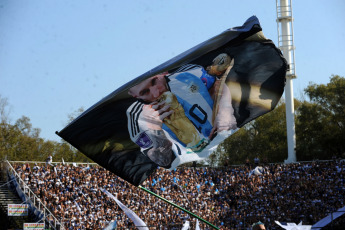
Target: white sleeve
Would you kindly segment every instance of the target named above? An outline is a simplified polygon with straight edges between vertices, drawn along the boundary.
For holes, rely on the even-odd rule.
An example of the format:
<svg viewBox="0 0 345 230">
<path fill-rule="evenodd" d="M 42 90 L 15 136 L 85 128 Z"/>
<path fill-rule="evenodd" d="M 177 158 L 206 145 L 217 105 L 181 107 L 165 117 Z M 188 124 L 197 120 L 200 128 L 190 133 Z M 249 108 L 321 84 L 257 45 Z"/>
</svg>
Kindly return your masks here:
<svg viewBox="0 0 345 230">
<path fill-rule="evenodd" d="M 145 131 L 148 131 L 144 122 L 141 121 L 140 117 L 144 104 L 138 101 L 134 103 L 127 109 L 128 126 L 128 130 L 130 135 L 131 140 L 135 143 L 141 148 L 145 150 L 146 149 L 151 148 L 153 143 L 151 139 Z"/>
<path fill-rule="evenodd" d="M 174 152 L 172 148 L 172 143 L 170 139 L 166 135 L 168 134 L 163 130 L 151 130 L 147 128 L 147 121 L 141 118 L 142 108 L 144 104 L 139 102 L 135 102 L 128 108 L 127 112 L 128 124 L 128 128 L 131 140 L 135 143 L 141 148 L 141 152 L 147 156 L 154 162 L 159 165 L 164 167 L 168 167 L 175 158 Z"/>
<path fill-rule="evenodd" d="M 171 142 L 171 139 L 168 133 L 164 130 L 152 130 L 147 127 L 148 122 L 143 119 L 141 115 L 144 104 L 140 102 L 134 102 L 127 110 L 128 125 L 128 129 L 130 136 L 131 140 L 139 146 L 143 151 L 152 147 L 159 147 L 166 141 Z"/>
</svg>

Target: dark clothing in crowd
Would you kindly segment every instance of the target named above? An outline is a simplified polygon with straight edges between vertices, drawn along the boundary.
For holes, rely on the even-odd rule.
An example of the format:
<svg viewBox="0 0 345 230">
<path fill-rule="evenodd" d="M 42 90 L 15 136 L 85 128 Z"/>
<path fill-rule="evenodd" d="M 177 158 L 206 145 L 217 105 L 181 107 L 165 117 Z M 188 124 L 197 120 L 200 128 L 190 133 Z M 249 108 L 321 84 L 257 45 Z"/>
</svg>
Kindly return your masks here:
<svg viewBox="0 0 345 230">
<path fill-rule="evenodd" d="M 273 221 L 298 223 L 302 221 L 306 225 L 312 225 L 332 212 L 344 206 L 345 188 L 345 163 L 341 161 L 299 163 L 286 165 L 280 164 L 265 165 L 263 175 L 253 175 L 249 176 L 250 168 L 246 167 L 206 168 L 180 168 L 170 171 L 161 168 L 141 185 L 146 188 L 203 218 L 209 222 L 224 229 L 250 228 L 251 224 L 260 221 L 264 222 L 268 229 L 280 229 Z M 42 165 L 36 165 L 30 168 L 17 165 L 16 168 L 21 177 L 41 200 L 64 225 L 66 229 L 102 229 L 116 219 L 118 228 L 133 226 L 132 222 L 111 198 L 101 191 L 105 189 L 116 197 L 125 205 L 132 210 L 149 226 L 155 226 L 159 229 L 170 229 L 177 225 L 180 230 L 183 223 L 188 220 L 194 230 L 196 220 L 187 214 L 132 185 L 106 170 L 98 166 L 91 167 L 66 165 L 62 165 L 47 168 Z M 199 220 L 201 230 L 211 228 Z"/>
</svg>

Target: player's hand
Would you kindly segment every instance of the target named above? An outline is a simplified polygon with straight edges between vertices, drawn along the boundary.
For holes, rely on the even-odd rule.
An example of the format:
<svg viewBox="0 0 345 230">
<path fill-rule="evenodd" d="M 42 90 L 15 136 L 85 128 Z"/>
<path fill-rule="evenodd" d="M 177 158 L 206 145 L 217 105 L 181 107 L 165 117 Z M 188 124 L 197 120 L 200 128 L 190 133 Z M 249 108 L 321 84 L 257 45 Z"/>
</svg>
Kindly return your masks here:
<svg viewBox="0 0 345 230">
<path fill-rule="evenodd" d="M 230 114 L 225 115 L 227 116 L 223 116 L 220 114 L 218 114 L 215 121 L 213 128 L 210 133 L 209 138 L 211 141 L 215 136 L 216 134 L 223 131 L 227 131 L 232 129 L 236 129 L 237 128 L 236 121 L 234 117 L 235 116 L 230 116 Z"/>
<path fill-rule="evenodd" d="M 170 116 L 173 112 L 172 110 L 169 110 L 170 106 L 169 105 L 165 105 L 164 102 L 156 103 L 158 102 L 153 102 L 153 103 L 146 105 L 143 106 L 143 110 L 140 119 L 142 119 L 145 123 L 146 121 L 147 128 L 153 130 L 161 130 L 162 128 L 163 121 L 166 117 Z"/>
</svg>

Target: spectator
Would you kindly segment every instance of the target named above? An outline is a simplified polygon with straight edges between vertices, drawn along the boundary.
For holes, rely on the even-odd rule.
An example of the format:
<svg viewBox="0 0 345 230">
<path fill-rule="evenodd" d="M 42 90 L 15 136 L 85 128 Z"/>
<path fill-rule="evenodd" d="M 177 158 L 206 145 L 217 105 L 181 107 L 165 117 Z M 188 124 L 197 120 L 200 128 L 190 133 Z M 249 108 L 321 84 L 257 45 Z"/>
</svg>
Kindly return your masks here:
<svg viewBox="0 0 345 230">
<path fill-rule="evenodd" d="M 48 165 L 52 166 L 52 157 L 53 156 L 49 155 L 46 160 L 46 164 L 45 164 L 47 168 Z"/>
<path fill-rule="evenodd" d="M 250 167 L 250 161 L 248 157 L 247 157 L 245 161 L 245 165 L 248 167 Z"/>
<path fill-rule="evenodd" d="M 183 207 L 211 223 L 224 229 L 245 228 L 251 228 L 251 224 L 261 220 L 271 229 L 280 229 L 274 222 L 276 220 L 286 222 L 302 222 L 309 225 L 315 223 L 332 212 L 344 206 L 345 189 L 345 161 L 330 161 L 328 162 L 319 162 L 288 164 L 274 164 L 263 166 L 264 170 L 263 175 L 255 175 L 248 177 L 250 169 L 245 166 L 218 168 L 180 168 L 170 171 L 160 169 L 141 185 L 146 188 Z M 118 228 L 126 228 L 132 226 L 132 222 L 116 204 L 113 200 L 100 191 L 106 189 L 132 210 L 149 226 L 164 226 L 159 229 L 181 229 L 183 223 L 188 219 L 191 224 L 191 229 L 195 228 L 195 220 L 182 211 L 149 195 L 140 189 L 126 182 L 103 168 L 92 165 L 88 167 L 56 164 L 56 174 L 53 167 L 47 167 L 38 164 L 27 171 L 28 165 L 13 165 L 24 181 L 41 200 L 64 225 L 66 229 L 102 229 L 113 221 L 117 221 Z M 207 225 L 200 221 L 200 229 L 210 229 Z"/>
<path fill-rule="evenodd" d="M 252 226 L 252 230 L 265 230 L 265 227 L 263 223 L 259 221 L 259 222 L 254 223 Z"/>
<path fill-rule="evenodd" d="M 257 166 L 259 165 L 260 161 L 259 157 L 257 155 L 254 159 L 254 165 Z"/>
</svg>

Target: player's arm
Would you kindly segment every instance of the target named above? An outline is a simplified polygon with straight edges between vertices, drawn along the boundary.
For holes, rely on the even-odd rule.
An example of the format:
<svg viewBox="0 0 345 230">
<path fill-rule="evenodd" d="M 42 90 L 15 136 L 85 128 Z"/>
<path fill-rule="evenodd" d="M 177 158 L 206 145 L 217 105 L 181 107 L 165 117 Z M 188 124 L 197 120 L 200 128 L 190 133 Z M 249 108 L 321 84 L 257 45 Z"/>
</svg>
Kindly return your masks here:
<svg viewBox="0 0 345 230">
<path fill-rule="evenodd" d="M 235 129 L 237 128 L 237 124 L 236 119 L 234 116 L 234 110 L 232 106 L 232 102 L 231 95 L 230 91 L 225 82 L 222 91 L 221 96 L 218 102 L 218 110 L 215 116 L 214 124 L 214 128 L 213 129 L 218 131 L 219 132 L 225 130 Z"/>
<path fill-rule="evenodd" d="M 237 125 L 236 119 L 234 115 L 234 110 L 232 106 L 232 100 L 230 91 L 226 83 L 226 78 L 234 64 L 234 60 L 232 59 L 229 65 L 226 70 L 223 74 L 217 81 L 215 92 L 214 99 L 213 116 L 212 121 L 213 119 L 213 128 L 209 137 L 209 138 L 213 139 L 212 138 L 216 132 L 220 132 L 225 130 L 236 129 Z"/>
<path fill-rule="evenodd" d="M 171 141 L 167 138 L 162 128 L 163 119 L 172 114 L 173 111 L 168 111 L 169 107 L 161 103 L 152 103 L 148 105 L 144 105 L 140 102 L 136 102 L 127 110 L 128 122 L 128 127 L 131 139 L 135 143 L 140 146 L 142 152 L 146 154 L 152 161 L 161 166 L 169 166 L 174 158 L 174 154 L 172 150 L 172 145 Z"/>
<path fill-rule="evenodd" d="M 174 159 L 174 154 L 172 150 L 172 144 L 165 135 L 164 131 L 162 130 L 148 130 L 146 133 L 153 141 L 152 147 L 148 149 L 143 151 L 152 161 L 159 165 L 164 167 L 169 166 Z"/>
</svg>

